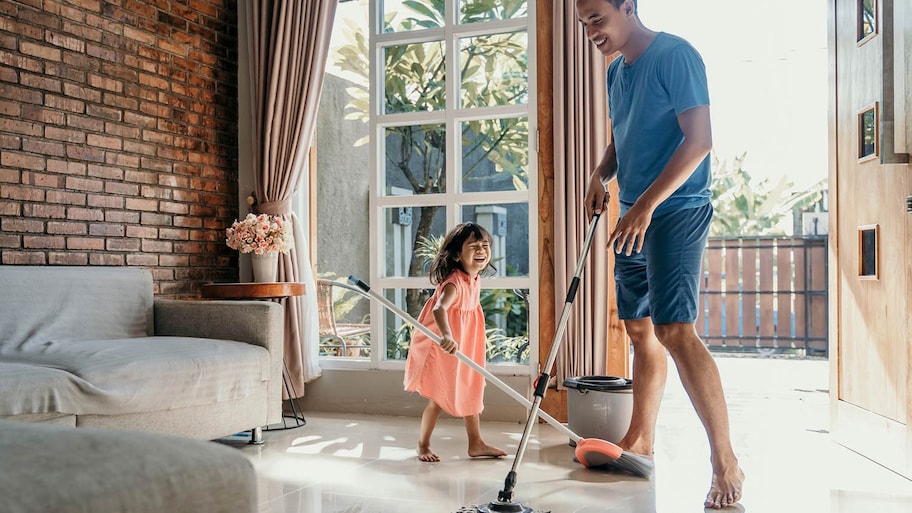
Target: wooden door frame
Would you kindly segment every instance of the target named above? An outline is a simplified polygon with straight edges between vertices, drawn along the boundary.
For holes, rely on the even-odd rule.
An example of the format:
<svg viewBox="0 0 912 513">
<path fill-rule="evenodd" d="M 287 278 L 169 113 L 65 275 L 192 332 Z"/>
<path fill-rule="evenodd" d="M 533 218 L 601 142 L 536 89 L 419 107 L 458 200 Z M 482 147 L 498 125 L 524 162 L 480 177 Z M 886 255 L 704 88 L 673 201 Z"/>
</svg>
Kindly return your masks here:
<svg viewBox="0 0 912 513">
<path fill-rule="evenodd" d="M 555 280 L 554 253 L 555 230 L 553 213 L 555 194 L 554 184 L 553 81 L 554 38 L 553 23 L 553 2 L 549 0 L 536 0 L 537 103 L 538 117 L 538 154 L 539 236 L 537 241 L 539 254 L 539 318 L 538 322 L 539 344 L 538 358 L 540 363 L 547 360 L 556 328 L 556 306 L 558 297 L 563 298 L 565 293 L 556 291 Z M 606 372 L 612 376 L 630 377 L 629 348 L 626 333 L 618 318 L 616 304 L 610 301 L 607 333 Z M 566 390 L 549 390 L 541 404 L 541 409 L 559 420 L 566 422 L 567 418 Z M 616 201 L 609 204 L 608 219 L 618 219 L 619 206 Z M 614 291 L 614 274 L 609 272 L 607 286 Z M 612 197 L 617 198 L 617 183 L 613 182 L 610 190 Z"/>
</svg>

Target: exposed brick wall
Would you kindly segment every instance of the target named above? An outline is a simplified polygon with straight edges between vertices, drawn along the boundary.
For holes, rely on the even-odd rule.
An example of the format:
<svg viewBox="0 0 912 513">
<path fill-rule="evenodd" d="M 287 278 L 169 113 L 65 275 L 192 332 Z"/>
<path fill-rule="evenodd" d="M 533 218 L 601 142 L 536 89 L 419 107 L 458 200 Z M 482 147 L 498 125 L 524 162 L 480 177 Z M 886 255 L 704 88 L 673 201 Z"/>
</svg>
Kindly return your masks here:
<svg viewBox="0 0 912 513">
<path fill-rule="evenodd" d="M 237 280 L 237 255 L 224 244 L 224 230 L 237 216 L 237 0 L 1 0 L 0 5 L 0 263 L 42 265 L 128 265 L 152 269 L 159 296 L 196 295 L 200 282 Z"/>
</svg>

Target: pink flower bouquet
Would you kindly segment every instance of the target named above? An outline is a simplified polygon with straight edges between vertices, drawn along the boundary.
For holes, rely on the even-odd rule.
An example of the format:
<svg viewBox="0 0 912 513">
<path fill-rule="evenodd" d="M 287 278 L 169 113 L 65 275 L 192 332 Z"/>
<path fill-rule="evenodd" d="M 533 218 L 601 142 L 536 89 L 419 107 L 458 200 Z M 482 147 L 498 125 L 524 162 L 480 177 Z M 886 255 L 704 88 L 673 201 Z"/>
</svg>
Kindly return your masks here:
<svg viewBox="0 0 912 513">
<path fill-rule="evenodd" d="M 289 226 L 284 223 L 280 217 L 263 214 L 255 215 L 250 213 L 241 221 L 235 221 L 231 227 L 226 230 L 226 242 L 229 247 L 244 253 L 262 254 L 273 251 L 287 253 L 294 246 L 294 240 Z"/>
</svg>

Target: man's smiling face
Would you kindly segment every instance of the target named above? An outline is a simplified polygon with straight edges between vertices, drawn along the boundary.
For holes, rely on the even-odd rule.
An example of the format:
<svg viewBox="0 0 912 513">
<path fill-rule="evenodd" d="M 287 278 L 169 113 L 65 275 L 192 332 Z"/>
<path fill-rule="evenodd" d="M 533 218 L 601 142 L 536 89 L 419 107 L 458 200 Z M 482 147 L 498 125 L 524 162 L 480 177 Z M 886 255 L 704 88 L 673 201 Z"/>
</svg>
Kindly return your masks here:
<svg viewBox="0 0 912 513">
<path fill-rule="evenodd" d="M 586 32 L 586 36 L 604 56 L 609 56 L 620 50 L 626 43 L 633 25 L 633 21 L 635 17 L 633 3 L 629 0 L 625 1 L 617 8 L 609 0 L 577 0 L 576 4 L 578 17 Z"/>
</svg>

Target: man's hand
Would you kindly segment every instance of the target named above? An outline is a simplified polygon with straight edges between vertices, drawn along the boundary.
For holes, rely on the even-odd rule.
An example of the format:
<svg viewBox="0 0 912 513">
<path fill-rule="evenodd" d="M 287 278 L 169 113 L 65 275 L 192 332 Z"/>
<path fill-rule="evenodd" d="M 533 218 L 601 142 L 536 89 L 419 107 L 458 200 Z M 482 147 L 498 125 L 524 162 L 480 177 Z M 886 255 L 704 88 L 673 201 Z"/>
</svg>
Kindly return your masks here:
<svg viewBox="0 0 912 513">
<path fill-rule="evenodd" d="M 642 250 L 646 232 L 651 222 L 653 210 L 643 206 L 638 200 L 627 212 L 620 220 L 615 228 L 612 232 L 608 244 L 608 248 L 613 248 L 617 254 L 624 252 L 626 247 L 626 255 L 631 255 L 634 250 L 638 253 Z"/>
<path fill-rule="evenodd" d="M 584 200 L 588 219 L 591 220 L 594 214 L 602 214 L 607 205 L 610 198 L 607 186 L 602 184 L 600 179 L 598 169 L 591 174 L 588 189 Z"/>
</svg>

